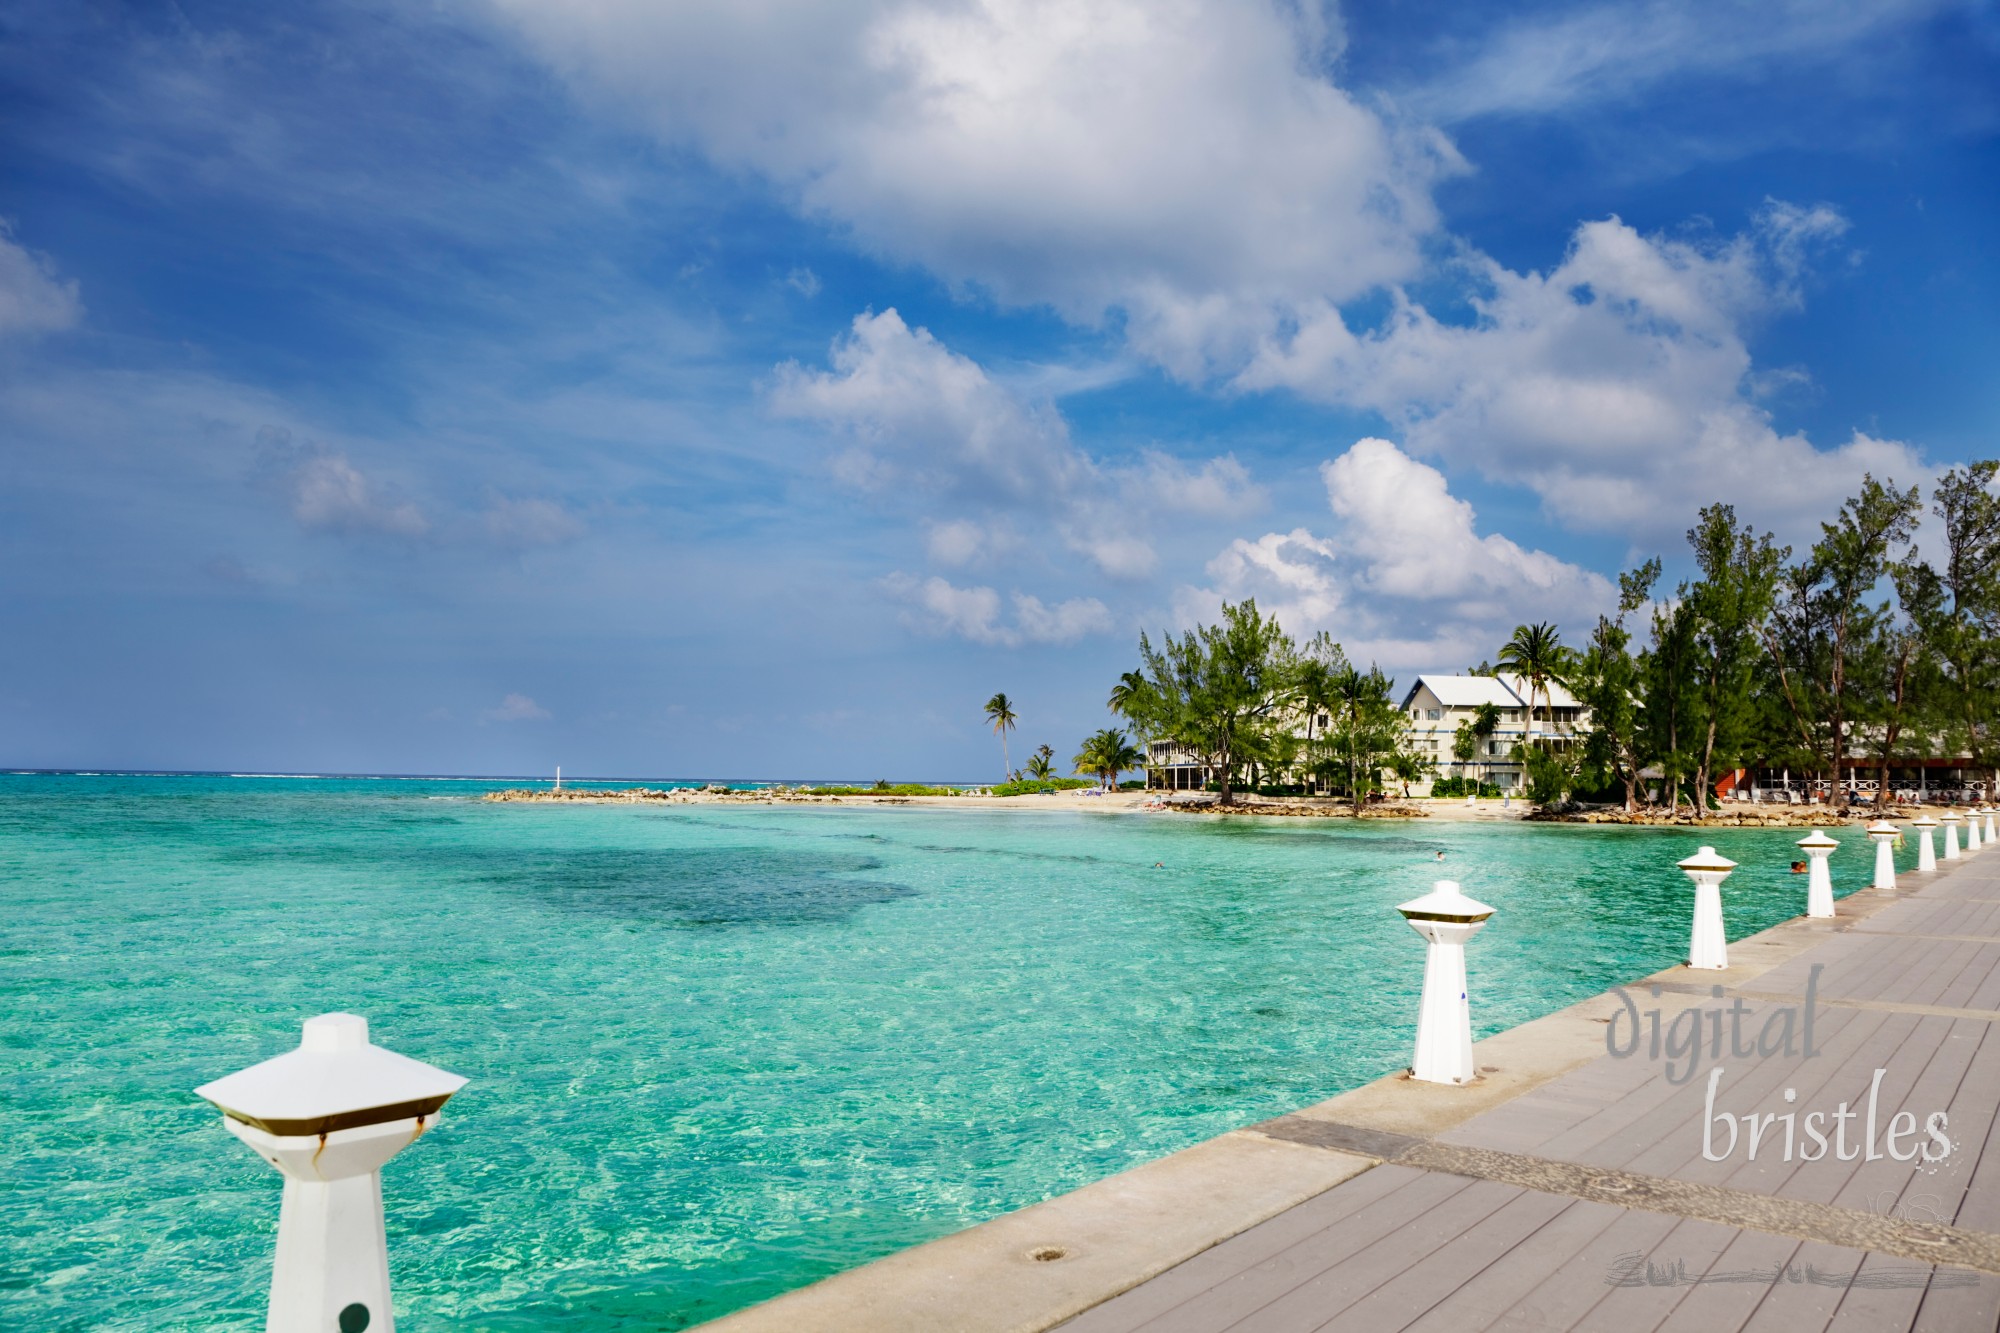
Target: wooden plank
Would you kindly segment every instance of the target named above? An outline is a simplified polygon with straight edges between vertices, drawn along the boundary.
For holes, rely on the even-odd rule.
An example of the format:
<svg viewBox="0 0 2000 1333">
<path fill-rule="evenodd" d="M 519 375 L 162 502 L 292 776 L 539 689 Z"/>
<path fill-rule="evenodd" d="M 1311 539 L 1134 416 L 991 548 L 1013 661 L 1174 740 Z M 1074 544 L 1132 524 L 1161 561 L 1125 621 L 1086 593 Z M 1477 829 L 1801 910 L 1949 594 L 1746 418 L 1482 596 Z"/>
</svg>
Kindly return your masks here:
<svg viewBox="0 0 2000 1333">
<path fill-rule="evenodd" d="M 1575 1259 L 1586 1247 L 1598 1239 L 1624 1213 L 1613 1206 L 1573 1201 L 1555 1218 L 1484 1268 L 1475 1280 L 1445 1294 L 1442 1300 L 1408 1325 L 1407 1333 L 1464 1333 L 1465 1329 L 1529 1327 L 1545 1331 L 1538 1307 L 1525 1303 L 1529 1294 L 1555 1270 Z"/>
<path fill-rule="evenodd" d="M 1181 1298 L 1131 1328 L 1161 1331 L 1180 1328 L 1222 1328 L 1310 1278 L 1333 1263 L 1376 1242 L 1379 1237 L 1445 1205 L 1474 1184 L 1466 1178 L 1412 1171 L 1396 1188 L 1327 1226 L 1311 1231 L 1258 1260 L 1185 1293 Z M 1084 1314 L 1064 1329 L 1084 1328 L 1079 1322 L 1133 1296 L 1128 1294 Z M 1379 1167 L 1371 1171 L 1401 1171 L 1406 1168 Z"/>
<path fill-rule="evenodd" d="M 1215 1288 L 1145 1326 L 1150 1333 L 1209 1333 L 1223 1329 L 1251 1329 L 1259 1333 L 1306 1333 L 1353 1301 L 1449 1242 L 1523 1192 L 1517 1188 L 1482 1180 L 1411 1214 L 1396 1226 L 1367 1228 L 1335 1226 L 1289 1250 L 1285 1267 L 1261 1267 L 1255 1278 Z"/>
<path fill-rule="evenodd" d="M 1480 1281 L 1495 1260 L 1519 1248 L 1577 1202 L 1560 1196 L 1523 1190 L 1441 1249 L 1423 1257 L 1386 1282 L 1354 1300 L 1332 1318 L 1317 1326 L 1317 1333 L 1373 1333 L 1410 1326 L 1455 1291 Z"/>
<path fill-rule="evenodd" d="M 1995 1149 L 2000 1134 L 2000 1032 L 1990 1023 L 1953 1101 L 1948 1132 L 1955 1145 L 1953 1156 L 1928 1174 L 1924 1183 L 1927 1190 L 1943 1195 L 1943 1208 L 1958 1224 L 1981 1230 L 2000 1231 L 2000 1152 Z"/>
<path fill-rule="evenodd" d="M 1863 1256 L 1855 1251 L 1818 1242 L 1805 1242 L 1797 1248 L 1789 1265 L 1803 1280 L 1772 1287 L 1757 1309 L 1742 1326 L 1741 1333 L 1804 1333 L 1824 1329 L 1833 1319 L 1846 1292 L 1846 1286 L 1831 1286 L 1822 1281 L 1804 1280 L 1809 1275 L 1834 1275 L 1857 1271 Z"/>
<path fill-rule="evenodd" d="M 1950 1269 L 1940 1269 L 1921 1299 L 1911 1333 L 1991 1333 L 2000 1328 L 2000 1279 L 1986 1274 L 1974 1275 L 1977 1281 L 1965 1282 L 1966 1275 Z"/>
<path fill-rule="evenodd" d="M 1372 1169 L 1210 1248 L 1152 1279 L 1060 1325 L 1068 1333 L 1129 1333 L 1199 1294 L 1246 1271 L 1419 1179 L 1425 1174 L 1413 1169 L 1386 1165 Z"/>
<path fill-rule="evenodd" d="M 1919 1155 L 1914 1162 L 1894 1160 L 1881 1145 L 1882 1156 L 1873 1161 L 1859 1160 L 1847 1181 L 1826 1202 L 1886 1214 L 1901 1206 L 1914 1182 L 1928 1179 L 1920 1154 L 1927 1141 L 1921 1135 L 1924 1120 L 1932 1111 L 1948 1109 L 1956 1101 L 1984 1036 L 1993 1026 L 1968 1020 L 1926 1019 L 1919 1023 L 1923 1037 L 1887 1065 L 1879 1090 L 1878 1130 L 1885 1137 L 1896 1112 L 1905 1112 L 1915 1118 L 1920 1138 L 1905 1149 L 1915 1148 Z M 1931 1053 L 1920 1069 L 1915 1068 L 1915 1053 L 1926 1048 Z M 1950 1170 L 1949 1160 L 1930 1174 Z M 1946 1221 L 1948 1217 L 1941 1215 L 1927 1220 Z"/>
<path fill-rule="evenodd" d="M 1741 1231 L 1704 1275 L 1709 1280 L 1687 1289 L 1684 1297 L 1657 1327 L 1657 1333 L 1723 1333 L 1740 1329 L 1767 1304 L 1784 1303 L 1793 1286 L 1782 1275 L 1805 1243 L 1795 1239 Z M 1626 1330 L 1611 1329 L 1607 1333 L 1630 1333 Z M 1765 1271 L 1777 1276 L 1764 1281 Z"/>
<path fill-rule="evenodd" d="M 1517 1302 L 1516 1310 L 1533 1315 L 1547 1329 L 1570 1329 L 1602 1307 L 1604 1320 L 1623 1333 L 1652 1327 L 1670 1311 L 1678 1293 L 1664 1286 L 1618 1286 L 1611 1283 L 1620 1263 L 1636 1255 L 1662 1265 L 1686 1264 L 1691 1270 L 1704 1270 L 1737 1233 L 1733 1228 L 1639 1212 L 1624 1212 L 1573 1257 L 1553 1270 Z"/>
<path fill-rule="evenodd" d="M 1843 1292 L 1834 1317 L 1827 1325 L 1827 1333 L 1880 1333 L 1884 1330 L 1908 1330 L 1912 1327 L 1926 1290 L 1925 1285 L 1878 1287 L 1857 1284 Z M 1924 1273 L 1924 1269 L 1907 1261 L 1870 1254 L 1864 1258 L 1856 1272 L 1874 1281 L 1893 1280 Z"/>
</svg>

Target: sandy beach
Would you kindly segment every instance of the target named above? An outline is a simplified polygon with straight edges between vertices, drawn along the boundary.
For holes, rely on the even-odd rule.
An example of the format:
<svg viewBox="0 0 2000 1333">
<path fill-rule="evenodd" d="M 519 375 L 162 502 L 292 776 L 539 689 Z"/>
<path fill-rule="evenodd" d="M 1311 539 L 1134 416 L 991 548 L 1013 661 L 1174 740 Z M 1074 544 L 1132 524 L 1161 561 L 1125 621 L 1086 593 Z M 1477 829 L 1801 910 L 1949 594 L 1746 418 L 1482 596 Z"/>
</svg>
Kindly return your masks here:
<svg viewBox="0 0 2000 1333">
<path fill-rule="evenodd" d="M 1353 818 L 1351 806 L 1341 800 L 1239 796 L 1233 806 L 1219 807 L 1211 793 L 1077 790 L 1007 797 L 871 794 L 816 795 L 793 789 L 724 790 L 712 789 L 578 789 L 560 791 L 515 789 L 487 794 L 486 801 L 509 803 L 911 806 L 942 809 L 1112 813 L 1174 817 L 1254 816 L 1263 817 Z M 1543 815 L 1525 801 L 1410 798 L 1364 807 L 1362 819 L 1426 819 L 1450 822 L 1550 822 L 1598 825 L 1807 828 L 1869 823 L 1880 817 L 1902 822 L 1926 813 L 1938 818 L 1950 807 L 1893 807 L 1879 814 L 1870 806 L 1843 812 L 1824 807 L 1727 804 L 1698 821 L 1685 809 L 1673 815 L 1654 809 L 1631 814 L 1612 808 Z"/>
</svg>

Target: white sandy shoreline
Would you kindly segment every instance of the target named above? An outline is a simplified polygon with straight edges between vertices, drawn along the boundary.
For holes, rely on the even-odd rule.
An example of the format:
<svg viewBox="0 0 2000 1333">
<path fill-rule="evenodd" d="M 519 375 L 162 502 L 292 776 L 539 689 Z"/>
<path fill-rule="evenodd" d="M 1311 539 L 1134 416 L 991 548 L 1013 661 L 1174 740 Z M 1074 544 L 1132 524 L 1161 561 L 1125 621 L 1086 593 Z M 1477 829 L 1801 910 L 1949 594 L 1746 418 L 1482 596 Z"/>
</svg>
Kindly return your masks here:
<svg viewBox="0 0 2000 1333">
<path fill-rule="evenodd" d="M 1170 817 L 1353 818 L 1347 803 L 1330 799 L 1242 798 L 1228 809 L 1219 808 L 1208 793 L 1132 791 L 1098 792 L 1084 789 L 1005 797 L 872 794 L 812 795 L 800 791 L 763 789 L 725 792 L 684 788 L 680 789 L 577 789 L 573 790 L 517 789 L 487 794 L 483 799 L 494 803 L 779 806 L 820 805 L 856 807 L 897 806 L 936 809 L 1020 812 L 1082 812 Z M 1761 827 L 1799 829 L 1870 822 L 1879 816 L 1869 807 L 1852 811 L 1774 806 L 1725 806 L 1703 821 L 1657 814 L 1630 820 L 1617 811 L 1535 822 L 1572 827 Z M 1371 822 L 1421 820 L 1491 823 L 1530 822 L 1533 806 L 1519 801 L 1412 798 L 1366 809 L 1362 818 Z M 1920 811 L 1899 807 L 1888 812 L 1891 819 L 1908 820 Z M 1167 797 L 1166 809 L 1151 803 L 1156 796 Z M 1947 807 L 1923 807 L 1936 816 Z"/>
<path fill-rule="evenodd" d="M 1344 801 L 1292 802 L 1262 798 L 1221 810 L 1202 794 L 1123 791 L 1096 793 L 1084 789 L 1008 797 L 855 794 L 831 796 L 761 790 L 723 793 L 688 788 L 648 792 L 580 789 L 575 791 L 519 790 L 490 793 L 484 799 L 491 802 L 535 804 L 637 804 L 656 805 L 711 804 L 770 807 L 803 805 L 904 806 L 936 809 L 1047 812 L 1083 812 L 1187 816 L 1195 807 L 1204 815 L 1226 814 L 1257 817 L 1352 817 Z M 1469 806 L 1462 800 L 1412 800 L 1366 810 L 1367 820 L 1431 818 L 1452 821 L 1521 821 L 1530 808 L 1519 801 L 1507 807 L 1499 800 L 1481 800 Z M 1160 809 L 1149 804 L 1156 795 L 1165 795 L 1179 809 Z"/>
</svg>

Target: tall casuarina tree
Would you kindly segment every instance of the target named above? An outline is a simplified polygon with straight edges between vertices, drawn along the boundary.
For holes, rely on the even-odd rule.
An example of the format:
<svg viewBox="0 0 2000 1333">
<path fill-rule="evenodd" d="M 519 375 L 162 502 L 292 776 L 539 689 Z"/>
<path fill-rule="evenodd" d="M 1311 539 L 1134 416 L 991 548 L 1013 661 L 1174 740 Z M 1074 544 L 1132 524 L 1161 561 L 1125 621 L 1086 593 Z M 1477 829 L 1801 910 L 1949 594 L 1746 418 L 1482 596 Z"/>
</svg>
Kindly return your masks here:
<svg viewBox="0 0 2000 1333">
<path fill-rule="evenodd" d="M 1695 808 L 1698 819 L 1709 810 L 1712 780 L 1718 767 L 1736 767 L 1750 742 L 1754 708 L 1755 669 L 1763 657 L 1759 636 L 1771 609 L 1780 573 L 1791 549 L 1774 546 L 1770 533 L 1757 538 L 1747 525 L 1739 526 L 1733 506 L 1717 504 L 1701 509 L 1697 526 L 1686 533 L 1703 577 L 1684 592 L 1692 623 L 1693 669 Z"/>
<path fill-rule="evenodd" d="M 1905 491 L 1866 474 L 1861 493 L 1845 502 L 1834 522 L 1822 524 L 1823 537 L 1804 562 L 1785 571 L 1776 611 L 1767 622 L 1766 635 L 1782 692 L 1801 744 L 1819 757 L 1830 776 L 1835 803 L 1847 804 L 1843 776 L 1855 701 L 1853 697 L 1857 666 L 1873 641 L 1885 610 L 1871 601 L 1876 587 L 1891 570 L 1896 551 L 1914 537 L 1920 511 L 1919 492 L 1914 486 Z"/>
</svg>

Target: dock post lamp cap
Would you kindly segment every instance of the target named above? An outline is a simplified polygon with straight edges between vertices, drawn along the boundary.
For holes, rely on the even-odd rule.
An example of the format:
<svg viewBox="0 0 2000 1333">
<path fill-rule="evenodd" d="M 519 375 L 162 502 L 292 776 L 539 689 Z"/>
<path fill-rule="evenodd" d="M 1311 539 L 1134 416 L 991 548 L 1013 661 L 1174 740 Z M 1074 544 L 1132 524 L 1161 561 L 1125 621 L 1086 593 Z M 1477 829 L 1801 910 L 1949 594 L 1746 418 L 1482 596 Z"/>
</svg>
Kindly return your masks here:
<svg viewBox="0 0 2000 1333">
<path fill-rule="evenodd" d="M 223 1111 L 225 1128 L 282 1173 L 284 1184 L 266 1333 L 394 1333 L 379 1169 L 438 1122 L 443 1104 L 467 1082 L 466 1078 L 371 1044 L 365 1018 L 342 1012 L 307 1019 L 299 1048 L 209 1083 L 194 1091 Z"/>
</svg>

